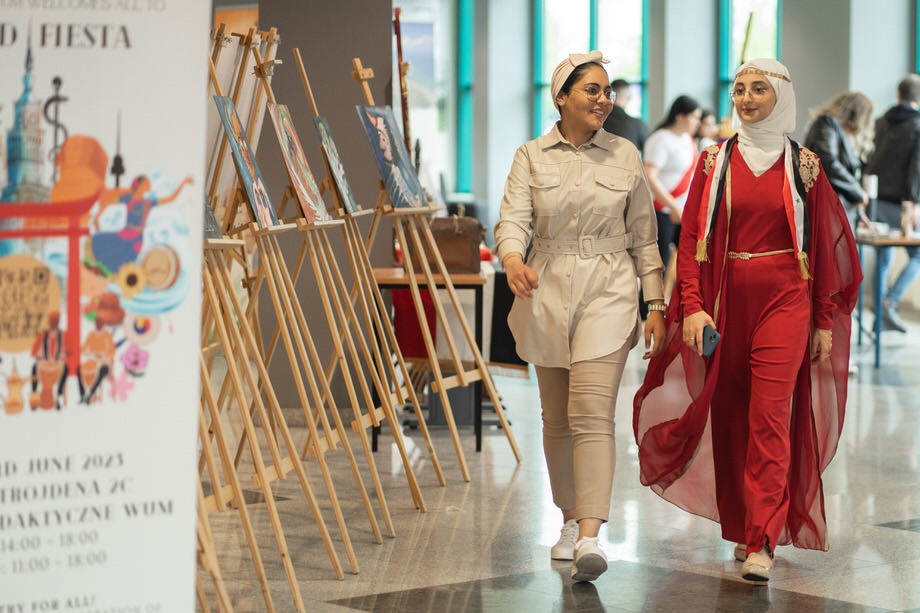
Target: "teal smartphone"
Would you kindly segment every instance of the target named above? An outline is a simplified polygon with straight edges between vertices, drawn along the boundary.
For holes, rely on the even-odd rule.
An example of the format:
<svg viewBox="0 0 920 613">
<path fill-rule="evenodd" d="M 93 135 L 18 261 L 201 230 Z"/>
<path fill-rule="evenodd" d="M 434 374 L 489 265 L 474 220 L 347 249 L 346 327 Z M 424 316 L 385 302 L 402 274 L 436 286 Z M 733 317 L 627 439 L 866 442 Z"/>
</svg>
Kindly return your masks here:
<svg viewBox="0 0 920 613">
<path fill-rule="evenodd" d="M 708 356 L 713 353 L 721 337 L 718 331 L 708 324 L 704 328 L 703 332 L 702 347 L 702 351 L 703 355 Z"/>
</svg>

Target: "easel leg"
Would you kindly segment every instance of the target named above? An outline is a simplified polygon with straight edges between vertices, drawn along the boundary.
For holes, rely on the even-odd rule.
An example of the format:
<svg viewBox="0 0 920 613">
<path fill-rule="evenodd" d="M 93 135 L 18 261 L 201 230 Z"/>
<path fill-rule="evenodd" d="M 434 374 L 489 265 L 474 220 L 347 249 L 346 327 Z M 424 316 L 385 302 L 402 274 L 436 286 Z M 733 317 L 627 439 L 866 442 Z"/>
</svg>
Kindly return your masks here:
<svg viewBox="0 0 920 613">
<path fill-rule="evenodd" d="M 358 573 L 358 565 L 343 514 L 335 491 L 335 487 L 321 446 L 318 430 L 309 406 L 300 372 L 300 368 L 293 342 L 286 326 L 282 325 L 282 336 L 288 355 L 294 380 L 311 435 L 315 442 L 316 455 L 343 540 L 353 572 Z M 284 298 L 284 294 L 278 287 L 274 272 L 268 269 L 266 276 L 272 300 L 279 323 L 287 322 L 292 310 L 290 305 Z M 274 253 L 266 237 L 264 235 L 256 237 L 260 254 L 266 267 L 275 267 Z M 299 334 L 295 336 L 304 367 L 310 376 L 308 362 L 305 357 L 306 352 L 303 346 L 303 340 Z M 325 433 L 331 430 L 325 420 L 324 412 L 318 407 L 322 419 Z M 293 459 L 297 457 L 296 450 L 291 450 Z M 292 321 L 290 327 L 296 331 L 296 327 Z"/>
<path fill-rule="evenodd" d="M 464 481 L 470 481 L 470 477 L 456 424 L 454 420 L 447 392 L 437 356 L 435 345 L 428 327 L 413 264 L 410 257 L 404 256 L 404 261 L 407 269 L 410 286 L 410 291 L 429 358 L 430 367 L 438 387 L 438 392 L 454 445 Z M 394 225 L 401 245 L 407 245 L 406 238 L 400 218 L 394 218 Z M 433 282 L 429 280 L 429 288 L 434 292 L 436 287 Z"/>
<path fill-rule="evenodd" d="M 312 512 L 337 577 L 342 580 L 343 572 L 317 501 L 302 465 L 298 460 L 296 447 L 288 429 L 272 386 L 268 384 L 265 388 L 270 407 L 276 416 L 276 420 L 286 445 L 291 462 Z M 252 360 L 262 381 L 269 382 L 267 369 L 256 351 L 255 339 L 243 316 L 244 311 L 235 294 L 229 292 L 230 303 L 239 320 L 239 329 L 233 326 L 229 327 L 236 334 L 245 338 L 238 338 L 238 343 L 242 346 L 245 339 L 251 352 L 247 354 L 246 365 Z M 227 268 L 218 268 L 219 277 L 224 284 L 223 290 L 230 289 Z M 269 484 L 264 473 L 257 475 L 261 487 L 266 490 Z M 329 496 L 335 509 L 338 502 L 333 489 Z M 258 445 L 258 441 L 252 441 L 251 445 Z M 249 412 L 242 411 L 247 417 Z M 265 420 L 264 412 L 260 417 Z M 308 418 L 308 427 L 312 422 Z"/>
<path fill-rule="evenodd" d="M 291 311 L 301 330 L 310 356 L 310 360 L 315 368 L 321 365 L 307 322 L 291 279 L 282 258 L 278 256 L 273 263 L 286 291 L 287 305 L 290 305 Z M 343 376 L 353 410 L 357 411 L 358 404 L 350 374 L 345 363 L 345 356 L 336 322 L 330 309 L 327 289 L 323 278 L 317 274 L 316 280 L 333 340 L 335 353 L 342 365 Z M 341 441 L 349 456 L 353 473 L 359 486 L 368 516 L 377 542 L 383 542 L 377 521 L 362 481 L 354 456 L 347 438 L 347 433 L 335 405 L 330 402 L 331 412 Z M 377 491 L 385 521 L 392 535 L 392 526 L 376 467 L 370 463 L 370 471 Z M 315 254 L 304 236 L 311 263 L 316 271 Z M 280 256 L 280 246 L 272 239 L 273 247 Z M 308 377 L 313 380 L 312 369 L 307 368 Z M 320 402 L 318 394 L 315 401 Z"/>
<path fill-rule="evenodd" d="M 395 335 L 385 302 L 374 278 L 368 255 L 354 219 L 348 217 L 345 228 L 345 240 L 354 261 L 363 286 L 372 293 L 371 304 L 365 307 L 374 315 L 374 322 L 385 356 L 395 354 L 406 391 L 416 416 L 419 427 L 423 434 L 439 484 L 444 487 L 446 481 L 412 382 L 412 378 Z M 397 395 L 400 391 L 397 374 L 390 360 L 385 360 Z M 340 283 L 344 284 L 339 275 Z"/>
<path fill-rule="evenodd" d="M 424 508 L 424 503 L 413 468 L 409 459 L 388 390 L 383 385 L 364 338 L 358 330 L 356 336 L 376 390 L 381 399 L 381 405 L 385 416 L 389 421 L 397 447 L 401 457 L 416 508 Z M 333 305 L 341 323 L 344 336 L 353 358 L 355 369 L 359 376 L 370 413 L 374 413 L 377 409 L 363 377 L 362 366 L 347 322 L 350 320 L 358 323 L 358 318 L 347 298 L 340 300 L 338 292 L 332 291 Z M 309 236 L 314 256 L 314 266 L 317 277 L 333 279 L 333 285 L 338 272 L 337 266 L 334 272 L 335 261 L 331 254 L 321 247 L 322 241 L 317 237 L 315 243 Z M 359 420 L 361 416 L 356 414 L 356 426 L 364 429 Z M 325 282 L 321 283 L 325 289 Z"/>
<path fill-rule="evenodd" d="M 469 325 L 464 315 L 453 285 L 450 280 L 429 225 L 420 223 L 419 225 L 428 244 L 433 251 L 439 270 L 445 278 L 445 288 L 456 311 L 458 319 L 473 355 L 482 380 L 513 452 L 515 458 L 519 463 L 522 458 L 509 424 L 501 404 L 500 399 L 479 348 L 469 329 Z"/>
<path fill-rule="evenodd" d="M 272 493 L 268 485 L 269 481 L 266 477 L 261 452 L 255 434 L 255 427 L 246 408 L 245 394 L 235 360 L 231 358 L 230 349 L 234 346 L 226 327 L 223 321 L 217 318 L 217 327 L 221 341 L 226 350 L 228 373 L 233 380 L 233 384 L 244 427 L 249 437 L 251 451 L 257 475 L 259 475 L 266 504 L 278 547 L 297 611 L 305 611 L 283 530 Z M 209 293 L 208 299 L 214 304 L 218 303 L 217 297 L 214 293 L 213 285 L 209 278 L 205 283 L 205 288 Z M 209 271 L 205 268 L 204 277 L 210 277 Z"/>
</svg>

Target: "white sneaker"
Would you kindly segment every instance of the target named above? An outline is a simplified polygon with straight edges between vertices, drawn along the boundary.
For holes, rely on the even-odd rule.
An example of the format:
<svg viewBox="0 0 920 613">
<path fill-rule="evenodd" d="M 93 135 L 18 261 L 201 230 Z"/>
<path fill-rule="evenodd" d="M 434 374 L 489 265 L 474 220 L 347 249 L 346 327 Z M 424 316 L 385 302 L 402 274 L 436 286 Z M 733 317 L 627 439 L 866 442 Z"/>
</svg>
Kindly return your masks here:
<svg viewBox="0 0 920 613">
<path fill-rule="evenodd" d="M 607 559 L 605 553 L 598 547 L 598 537 L 582 537 L 576 543 L 571 577 L 575 582 L 593 581 L 607 570 Z"/>
<path fill-rule="evenodd" d="M 572 519 L 565 522 L 558 540 L 551 548 L 551 559 L 556 560 L 573 560 L 576 541 L 578 533 L 578 525 L 576 520 Z"/>
<path fill-rule="evenodd" d="M 756 584 L 764 585 L 769 581 L 770 575 L 770 571 L 773 566 L 773 559 L 766 547 L 760 551 L 749 554 L 743 564 L 741 573 L 743 578 Z"/>
<path fill-rule="evenodd" d="M 741 562 L 745 562 L 747 558 L 746 545 L 742 543 L 740 543 L 735 546 L 734 551 L 734 556 L 735 560 Z"/>
</svg>

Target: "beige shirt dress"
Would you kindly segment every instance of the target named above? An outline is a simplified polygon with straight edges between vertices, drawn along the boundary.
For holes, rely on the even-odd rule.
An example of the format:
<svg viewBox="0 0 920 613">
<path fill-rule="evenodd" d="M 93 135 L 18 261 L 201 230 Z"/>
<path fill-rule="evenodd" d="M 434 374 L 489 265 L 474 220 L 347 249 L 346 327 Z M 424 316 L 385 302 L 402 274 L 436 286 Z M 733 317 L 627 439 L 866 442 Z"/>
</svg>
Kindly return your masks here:
<svg viewBox="0 0 920 613">
<path fill-rule="evenodd" d="M 516 152 L 500 209 L 500 220 L 495 228 L 496 252 L 500 261 L 513 252 L 523 255 L 531 244 L 527 264 L 539 275 L 539 285 L 531 299 L 516 298 L 507 321 L 516 341 L 518 356 L 537 366 L 569 368 L 575 362 L 601 357 L 617 351 L 627 342 L 634 347 L 639 338 L 638 293 L 637 279 L 641 281 L 646 302 L 663 298 L 662 279 L 663 267 L 657 247 L 657 227 L 651 196 L 638 151 L 629 141 L 600 129 L 588 143 L 576 148 L 562 137 L 557 124 L 550 133 L 524 144 Z"/>
</svg>

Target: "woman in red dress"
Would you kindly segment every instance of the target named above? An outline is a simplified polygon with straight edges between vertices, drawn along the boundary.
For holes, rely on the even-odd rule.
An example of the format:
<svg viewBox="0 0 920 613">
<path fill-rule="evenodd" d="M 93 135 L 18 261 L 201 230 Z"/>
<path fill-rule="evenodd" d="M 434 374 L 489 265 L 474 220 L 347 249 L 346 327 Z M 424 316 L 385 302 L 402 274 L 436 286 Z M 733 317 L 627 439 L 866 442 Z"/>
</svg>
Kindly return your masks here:
<svg viewBox="0 0 920 613">
<path fill-rule="evenodd" d="M 856 249 L 847 219 L 814 154 L 788 139 L 795 126 L 795 97 L 787 68 L 773 59 L 760 59 L 740 67 L 731 93 L 741 124 L 737 136 L 702 152 L 683 214 L 675 290 L 668 307 L 666 349 L 651 361 L 645 379 L 634 400 L 634 430 L 639 449 L 641 482 L 683 509 L 721 523 L 723 539 L 739 543 L 735 550 L 745 579 L 761 583 L 769 580 L 775 546 L 788 544 L 821 551 L 828 548 L 821 474 L 833 456 L 843 423 L 851 317 L 861 277 Z M 722 334 L 712 355 L 703 356 L 703 331 L 708 324 Z"/>
</svg>

